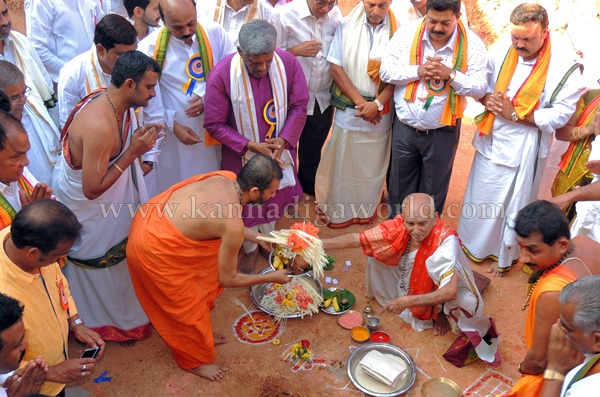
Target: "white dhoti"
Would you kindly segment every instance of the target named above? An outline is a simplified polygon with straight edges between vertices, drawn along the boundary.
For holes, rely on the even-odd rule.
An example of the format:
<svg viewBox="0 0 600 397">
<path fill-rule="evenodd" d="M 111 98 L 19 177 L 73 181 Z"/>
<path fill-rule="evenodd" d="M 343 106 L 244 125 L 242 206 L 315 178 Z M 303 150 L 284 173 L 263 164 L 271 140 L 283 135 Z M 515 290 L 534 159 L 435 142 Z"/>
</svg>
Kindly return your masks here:
<svg viewBox="0 0 600 397">
<path fill-rule="evenodd" d="M 537 198 L 542 173 L 545 167 L 546 158 L 538 158 L 537 162 L 530 159 L 537 157 L 537 145 L 527 145 L 522 151 L 520 166 L 512 167 L 493 163 L 479 152 L 475 153 L 464 199 L 457 231 L 462 241 L 463 247 L 469 258 L 476 262 L 481 262 L 487 259 L 491 259 L 498 262 L 499 269 L 508 269 L 518 259 L 519 251 L 514 230 L 514 224 L 518 211 Z"/>
<path fill-rule="evenodd" d="M 317 172 L 315 186 L 316 200 L 319 204 L 319 210 L 331 227 L 342 227 L 349 226 L 354 223 L 369 223 L 374 216 L 382 195 L 388 166 L 391 140 L 389 130 L 382 132 L 370 132 L 354 131 L 341 128 L 334 124 L 329 140 L 325 144 Z"/>
<path fill-rule="evenodd" d="M 458 291 L 456 299 L 445 303 L 441 309 L 446 315 L 451 314 L 459 320 L 465 316 L 463 310 L 467 312 L 472 316 L 481 316 L 484 308 L 483 300 L 476 286 L 471 268 L 467 259 L 460 247 L 457 237 L 451 236 L 446 238 L 437 250 L 426 261 L 427 272 L 439 289 L 450 282 L 451 277 L 458 277 Z M 401 258 L 397 266 L 388 266 L 372 257 L 368 258 L 366 274 L 366 292 L 368 297 L 375 297 L 379 304 L 383 306 L 400 296 L 407 295 L 408 288 L 416 254 L 416 250 L 408 254 L 408 258 L 405 264 L 405 256 Z M 419 332 L 433 327 L 432 320 L 422 320 L 414 317 L 411 310 L 408 308 L 397 315 L 414 329 Z M 458 333 L 458 327 L 451 317 L 447 317 L 452 325 L 453 332 Z"/>
<path fill-rule="evenodd" d="M 69 282 L 71 293 L 77 304 L 79 314 L 89 327 L 98 332 L 103 339 L 117 341 L 140 339 L 149 336 L 151 330 L 148 319 L 135 294 L 129 273 L 122 244 L 128 236 L 132 219 L 139 206 L 148 199 L 141 169 L 138 161 L 133 161 L 124 171 L 113 185 L 97 198 L 90 200 L 83 194 L 82 169 L 72 169 L 63 155 L 59 159 L 56 165 L 53 179 L 53 188 L 56 198 L 72 210 L 83 227 L 80 238 L 75 242 L 68 255 L 69 263 L 63 270 Z M 130 143 L 131 133 L 138 126 L 131 110 L 132 125 L 123 153 Z"/>
</svg>

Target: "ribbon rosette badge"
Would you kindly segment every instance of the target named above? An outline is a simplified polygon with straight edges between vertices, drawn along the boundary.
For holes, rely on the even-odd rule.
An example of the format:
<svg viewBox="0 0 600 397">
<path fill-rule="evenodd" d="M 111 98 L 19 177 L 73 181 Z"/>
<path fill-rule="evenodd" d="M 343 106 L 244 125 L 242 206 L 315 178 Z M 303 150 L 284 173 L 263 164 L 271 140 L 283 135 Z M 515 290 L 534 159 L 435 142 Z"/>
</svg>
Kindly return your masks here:
<svg viewBox="0 0 600 397">
<path fill-rule="evenodd" d="M 266 103 L 263 113 L 263 116 L 265 121 L 270 127 L 266 135 L 266 138 L 276 138 L 275 128 L 277 124 L 277 118 L 275 110 L 274 100 L 272 99 Z"/>
<path fill-rule="evenodd" d="M 181 87 L 182 91 L 187 95 L 191 97 L 197 81 L 204 81 L 205 77 L 204 71 L 201 58 L 199 53 L 198 53 L 191 56 L 188 60 L 186 64 L 186 73 L 190 79 Z"/>
</svg>

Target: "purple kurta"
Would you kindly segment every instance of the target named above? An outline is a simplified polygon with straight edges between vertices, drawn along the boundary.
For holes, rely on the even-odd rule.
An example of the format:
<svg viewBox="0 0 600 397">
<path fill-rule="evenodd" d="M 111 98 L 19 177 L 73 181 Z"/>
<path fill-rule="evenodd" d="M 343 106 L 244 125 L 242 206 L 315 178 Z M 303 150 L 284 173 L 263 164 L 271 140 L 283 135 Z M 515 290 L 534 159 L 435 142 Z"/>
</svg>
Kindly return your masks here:
<svg viewBox="0 0 600 397">
<path fill-rule="evenodd" d="M 246 151 L 246 146 L 249 140 L 238 132 L 230 99 L 231 94 L 230 79 L 230 72 L 233 54 L 221 60 L 210 73 L 207 84 L 205 106 L 205 127 L 211 135 L 222 143 L 222 156 L 221 169 L 238 173 L 242 167 L 242 159 Z M 288 82 L 288 111 L 286 121 L 279 135 L 287 142 L 286 149 L 290 150 L 293 159 L 297 159 L 296 147 L 306 120 L 306 112 L 309 95 L 305 77 L 299 63 L 294 56 L 283 50 L 275 49 L 277 53 L 283 62 Z M 268 200 L 261 206 L 247 206 L 244 210 L 244 221 L 246 226 L 254 226 L 280 219 L 284 215 L 285 206 L 298 201 L 303 193 L 295 172 L 296 185 L 279 190 L 274 198 Z M 260 141 L 264 142 L 266 134 L 270 127 L 265 121 L 262 113 L 268 101 L 273 98 L 270 80 L 268 76 L 258 79 L 250 77 L 254 98 L 260 137 Z"/>
</svg>

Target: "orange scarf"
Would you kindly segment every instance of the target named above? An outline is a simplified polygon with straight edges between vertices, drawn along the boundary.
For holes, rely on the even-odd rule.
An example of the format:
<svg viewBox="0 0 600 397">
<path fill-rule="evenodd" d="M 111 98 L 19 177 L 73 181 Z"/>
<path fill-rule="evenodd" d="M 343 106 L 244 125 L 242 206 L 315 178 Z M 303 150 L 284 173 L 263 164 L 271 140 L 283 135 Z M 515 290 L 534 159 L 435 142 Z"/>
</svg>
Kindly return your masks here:
<svg viewBox="0 0 600 397">
<path fill-rule="evenodd" d="M 591 140 L 591 136 L 587 136 L 586 138 L 570 142 L 568 149 L 563 155 L 559 164 L 560 170 L 564 172 L 569 176 L 582 153 L 583 150 Z M 590 125 L 600 106 L 600 95 L 598 95 L 585 107 L 576 124 L 578 127 Z"/>
<path fill-rule="evenodd" d="M 0 230 L 12 224 L 12 222 L 17 213 L 17 212 L 8 201 L 3 194 L 0 193 Z M 17 182 L 21 190 L 23 190 L 27 195 L 31 195 L 33 188 L 32 184 L 22 175 Z"/>
<path fill-rule="evenodd" d="M 536 62 L 530 74 L 521 86 L 511 101 L 517 114 L 521 120 L 539 106 L 539 100 L 545 86 L 550 61 L 551 51 L 550 37 L 548 36 L 538 54 Z M 505 93 L 510 83 L 515 71 L 518 62 L 519 56 L 513 46 L 511 45 L 503 62 L 497 78 L 495 91 Z M 480 135 L 486 135 L 490 133 L 495 117 L 493 113 L 486 111 L 475 117 L 475 122 L 480 132 Z"/>
<path fill-rule="evenodd" d="M 448 91 L 448 95 L 440 121 L 441 124 L 451 126 L 456 125 L 456 120 L 462 117 L 465 97 L 457 94 L 447 81 L 443 81 L 440 89 L 431 86 L 431 81 L 426 81 L 426 85 L 428 93 L 424 107 L 428 108 L 434 96 L 442 95 Z M 467 61 L 468 41 L 465 27 L 462 22 L 458 19 L 458 30 L 453 52 L 453 69 L 465 73 L 467 69 Z M 411 48 L 410 55 L 410 65 L 421 65 L 423 60 L 423 53 L 422 48 L 423 38 L 426 31 L 425 26 L 425 20 L 423 19 L 415 34 Z M 408 102 L 415 102 L 417 91 L 420 80 L 416 80 L 407 85 L 404 98 Z"/>
<path fill-rule="evenodd" d="M 386 221 L 376 227 L 360 233 L 360 240 L 364 253 L 368 256 L 374 257 L 381 262 L 390 266 L 396 266 L 406 251 L 411 235 L 405 227 L 403 215 L 398 215 L 394 219 Z M 451 235 L 458 235 L 455 231 L 445 227 L 444 222 L 437 216 L 436 224 L 420 246 L 417 252 L 410 278 L 408 295 L 416 295 L 430 293 L 438 288 L 429 276 L 426 266 L 426 261 L 439 247 L 445 239 Z M 414 317 L 423 320 L 432 320 L 437 318 L 436 306 L 416 306 L 410 308 Z"/>
</svg>

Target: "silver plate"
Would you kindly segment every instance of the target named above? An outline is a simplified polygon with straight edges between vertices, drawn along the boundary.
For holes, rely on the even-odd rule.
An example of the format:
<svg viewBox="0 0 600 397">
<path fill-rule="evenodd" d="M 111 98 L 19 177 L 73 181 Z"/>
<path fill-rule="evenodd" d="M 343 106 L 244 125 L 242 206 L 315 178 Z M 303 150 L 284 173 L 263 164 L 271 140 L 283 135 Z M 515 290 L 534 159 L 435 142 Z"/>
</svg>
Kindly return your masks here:
<svg viewBox="0 0 600 397">
<path fill-rule="evenodd" d="M 337 312 L 333 309 L 333 305 L 330 305 L 330 306 L 326 308 L 323 306 L 321 306 L 321 310 L 326 313 L 332 315 L 340 315 L 347 312 L 351 309 L 352 309 L 352 306 L 347 308 L 347 309 Z M 333 287 L 329 287 L 328 290 L 333 291 L 342 291 L 343 289 L 344 288 Z"/>
<path fill-rule="evenodd" d="M 275 312 L 269 310 L 262 305 L 261 301 L 271 283 L 262 284 L 256 285 L 250 287 L 250 296 L 253 303 L 261 310 L 273 316 L 278 316 L 279 314 Z M 301 275 L 298 275 L 298 277 L 302 277 L 306 279 L 315 289 L 319 293 L 322 298 L 323 294 L 323 289 L 321 283 L 310 273 L 306 273 Z M 265 274 L 274 271 L 271 267 L 268 267 L 259 272 L 259 274 Z M 301 317 L 299 313 L 297 314 L 289 315 L 283 318 L 297 318 Z"/>
<path fill-rule="evenodd" d="M 388 397 L 397 396 L 409 390 L 415 382 L 417 373 L 415 364 L 410 355 L 400 348 L 394 345 L 387 343 L 369 343 L 355 349 L 350 355 L 347 361 L 347 373 L 354 385 L 363 392 L 376 397 Z M 384 354 L 391 354 L 401 358 L 405 363 L 409 372 L 402 383 L 395 388 L 393 392 L 389 393 L 379 393 L 368 389 L 359 383 L 356 376 L 356 369 L 363 357 L 372 350 L 376 350 Z"/>
<path fill-rule="evenodd" d="M 297 274 L 290 273 L 289 276 L 291 277 L 295 277 L 302 276 L 306 274 L 312 274 L 312 268 L 308 268 L 310 269 L 304 271 L 304 272 Z M 272 250 L 269 255 L 268 261 L 271 268 L 271 269 L 275 271 L 276 270 L 273 265 L 273 257 L 274 253 Z"/>
</svg>

